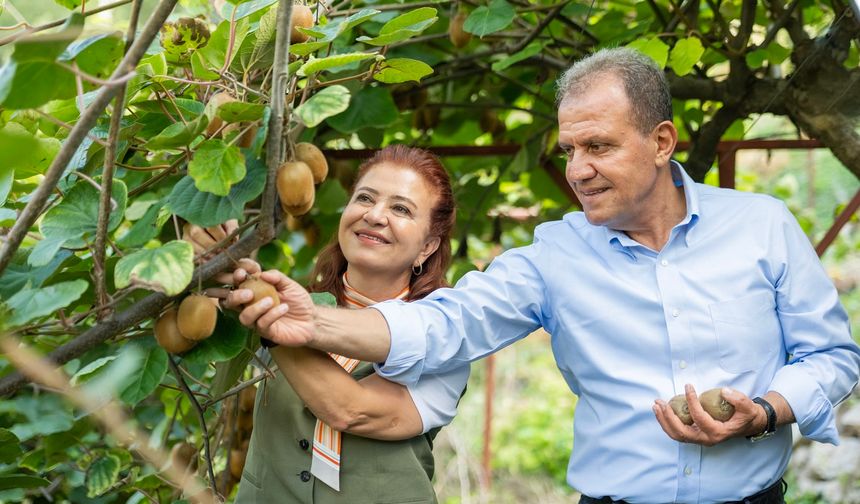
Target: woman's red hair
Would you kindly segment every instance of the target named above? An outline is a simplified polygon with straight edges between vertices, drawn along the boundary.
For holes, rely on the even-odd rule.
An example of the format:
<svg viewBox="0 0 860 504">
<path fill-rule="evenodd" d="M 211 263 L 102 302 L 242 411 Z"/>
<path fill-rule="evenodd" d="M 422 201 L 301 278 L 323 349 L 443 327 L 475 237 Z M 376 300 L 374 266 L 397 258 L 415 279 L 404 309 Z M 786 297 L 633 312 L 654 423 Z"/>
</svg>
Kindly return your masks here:
<svg viewBox="0 0 860 504">
<path fill-rule="evenodd" d="M 369 171 L 378 164 L 385 163 L 413 170 L 422 176 L 428 186 L 434 190 L 436 202 L 431 214 L 429 236 L 440 238 L 439 248 L 424 261 L 421 275 L 411 274 L 410 279 L 410 293 L 409 300 L 420 299 L 438 288 L 448 286 L 444 275 L 451 261 L 450 235 L 456 219 L 454 199 L 449 176 L 437 157 L 427 150 L 403 145 L 390 145 L 378 151 L 370 158 L 360 165 L 356 179 L 356 183 Z M 313 292 L 329 292 L 334 294 L 339 304 L 344 304 L 344 288 L 342 278 L 348 264 L 335 235 L 331 243 L 320 252 L 312 274 L 309 289 Z M 350 198 L 355 189 L 353 185 Z"/>
</svg>

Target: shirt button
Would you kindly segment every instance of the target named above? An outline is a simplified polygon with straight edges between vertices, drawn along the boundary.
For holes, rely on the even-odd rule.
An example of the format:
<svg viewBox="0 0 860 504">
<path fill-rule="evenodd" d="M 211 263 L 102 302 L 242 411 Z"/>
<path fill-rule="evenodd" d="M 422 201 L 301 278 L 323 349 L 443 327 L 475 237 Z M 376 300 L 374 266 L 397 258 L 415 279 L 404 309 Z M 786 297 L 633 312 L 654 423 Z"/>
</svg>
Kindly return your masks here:
<svg viewBox="0 0 860 504">
<path fill-rule="evenodd" d="M 307 451 L 309 448 L 310 444 L 308 440 L 306 439 L 302 439 L 299 441 L 299 445 L 301 449 Z"/>
<path fill-rule="evenodd" d="M 679 367 L 682 369 L 686 369 L 687 365 L 687 363 L 685 360 L 681 360 L 679 363 Z"/>
<path fill-rule="evenodd" d="M 680 311 L 677 309 L 673 309 L 672 314 L 672 316 L 677 318 L 680 314 Z"/>
<path fill-rule="evenodd" d="M 301 481 L 306 482 L 310 481 L 311 477 L 311 473 L 307 471 L 303 471 L 300 473 L 300 477 Z"/>
<path fill-rule="evenodd" d="M 665 267 L 666 266 L 668 266 L 668 261 L 666 259 L 662 259 L 664 260 L 661 260 L 660 264 Z"/>
<path fill-rule="evenodd" d="M 692 469 L 690 467 L 686 467 L 684 470 L 684 474 L 688 476 L 692 474 Z"/>
</svg>

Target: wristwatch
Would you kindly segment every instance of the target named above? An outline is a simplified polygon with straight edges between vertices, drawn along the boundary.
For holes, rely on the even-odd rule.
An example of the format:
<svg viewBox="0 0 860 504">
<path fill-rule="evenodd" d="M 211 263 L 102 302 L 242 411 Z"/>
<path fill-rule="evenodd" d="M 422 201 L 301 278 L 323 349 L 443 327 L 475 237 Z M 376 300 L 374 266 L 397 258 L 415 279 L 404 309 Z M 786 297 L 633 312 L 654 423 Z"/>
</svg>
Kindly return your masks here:
<svg viewBox="0 0 860 504">
<path fill-rule="evenodd" d="M 767 423 L 764 431 L 756 435 L 746 437 L 752 442 L 756 442 L 765 439 L 774 435 L 776 428 L 776 412 L 772 405 L 764 399 L 760 397 L 755 397 L 752 401 L 763 407 L 766 413 L 767 419 Z"/>
</svg>

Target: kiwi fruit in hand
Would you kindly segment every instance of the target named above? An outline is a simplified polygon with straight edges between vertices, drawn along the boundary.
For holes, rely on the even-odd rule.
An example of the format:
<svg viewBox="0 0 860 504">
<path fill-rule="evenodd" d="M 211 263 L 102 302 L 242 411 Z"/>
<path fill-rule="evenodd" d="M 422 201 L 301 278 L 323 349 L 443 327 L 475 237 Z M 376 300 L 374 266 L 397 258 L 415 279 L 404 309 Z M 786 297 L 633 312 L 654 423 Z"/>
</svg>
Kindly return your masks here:
<svg viewBox="0 0 860 504">
<path fill-rule="evenodd" d="M 734 407 L 722 397 L 721 388 L 713 388 L 704 392 L 698 397 L 699 401 L 706 413 L 714 419 L 721 422 L 728 421 L 733 415 L 735 411 Z M 669 405 L 685 425 L 693 425 L 693 420 L 690 414 L 685 394 L 679 394 L 670 399 Z"/>
<path fill-rule="evenodd" d="M 672 409 L 675 413 L 685 425 L 692 425 L 693 421 L 688 406 L 685 395 L 683 394 L 679 394 L 670 399 L 669 404 Z"/>
<path fill-rule="evenodd" d="M 246 304 L 248 305 L 255 304 L 266 297 L 270 297 L 273 302 L 272 306 L 276 306 L 280 304 L 280 299 L 277 291 L 273 285 L 263 280 L 256 276 L 251 276 L 239 285 L 239 289 L 250 289 L 254 295 L 254 299 Z"/>
</svg>

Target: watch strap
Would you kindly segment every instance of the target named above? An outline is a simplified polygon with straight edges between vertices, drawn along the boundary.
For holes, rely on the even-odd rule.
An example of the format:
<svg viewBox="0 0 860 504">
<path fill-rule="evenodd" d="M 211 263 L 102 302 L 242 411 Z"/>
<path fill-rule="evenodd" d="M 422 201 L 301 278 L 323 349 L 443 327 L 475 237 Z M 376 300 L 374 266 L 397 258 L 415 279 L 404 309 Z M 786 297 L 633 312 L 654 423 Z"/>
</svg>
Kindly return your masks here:
<svg viewBox="0 0 860 504">
<path fill-rule="evenodd" d="M 763 408 L 766 412 L 767 422 L 766 426 L 763 432 L 753 436 L 748 436 L 748 439 L 752 441 L 757 441 L 769 437 L 774 434 L 776 427 L 776 412 L 772 405 L 764 399 L 760 397 L 756 397 L 751 400 Z"/>
<path fill-rule="evenodd" d="M 270 339 L 265 338 L 261 336 L 260 338 L 260 342 L 261 346 L 268 349 L 279 345 Z"/>
</svg>

